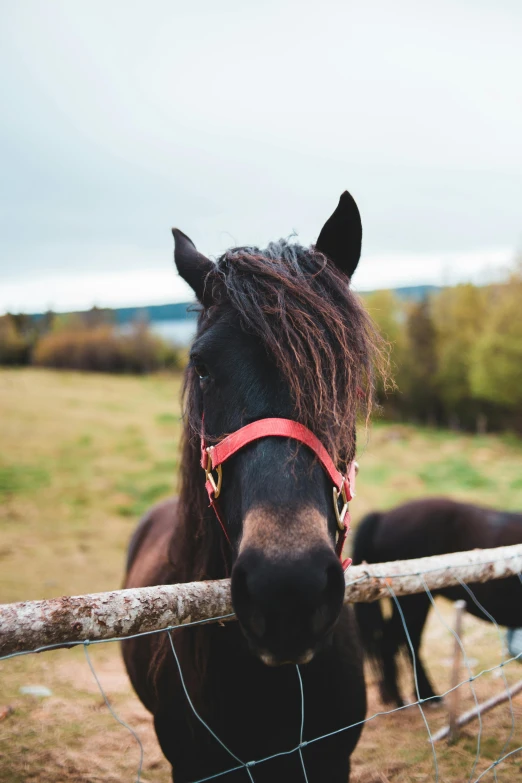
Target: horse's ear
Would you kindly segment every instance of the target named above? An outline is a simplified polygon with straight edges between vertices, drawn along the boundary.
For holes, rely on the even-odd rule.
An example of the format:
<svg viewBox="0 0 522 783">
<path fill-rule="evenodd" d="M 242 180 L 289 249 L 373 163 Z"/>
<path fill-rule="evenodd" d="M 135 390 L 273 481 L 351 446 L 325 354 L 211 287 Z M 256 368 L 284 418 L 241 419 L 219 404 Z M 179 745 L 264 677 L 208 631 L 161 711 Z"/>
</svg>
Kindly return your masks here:
<svg viewBox="0 0 522 783">
<path fill-rule="evenodd" d="M 214 266 L 212 261 L 197 251 L 195 246 L 188 236 L 176 228 L 172 228 L 172 232 L 174 237 L 175 245 L 174 258 L 177 269 L 180 275 L 190 286 L 193 290 L 198 300 L 205 306 L 209 307 L 211 303 L 211 292 L 210 288 L 206 283 L 207 275 L 213 270 Z"/>
<path fill-rule="evenodd" d="M 362 234 L 362 225 L 359 210 L 353 198 L 347 190 L 341 196 L 337 208 L 322 228 L 316 244 L 315 249 L 326 256 L 344 273 L 351 278 L 357 266 L 361 254 Z"/>
</svg>

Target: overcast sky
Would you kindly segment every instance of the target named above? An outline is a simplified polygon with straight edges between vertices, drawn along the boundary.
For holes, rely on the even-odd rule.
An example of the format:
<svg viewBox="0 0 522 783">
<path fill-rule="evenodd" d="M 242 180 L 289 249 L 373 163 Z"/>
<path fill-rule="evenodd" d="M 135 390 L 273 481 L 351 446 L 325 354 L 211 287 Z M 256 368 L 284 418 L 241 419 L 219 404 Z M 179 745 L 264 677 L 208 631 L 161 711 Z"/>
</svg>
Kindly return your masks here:
<svg viewBox="0 0 522 783">
<path fill-rule="evenodd" d="M 364 228 L 363 257 L 353 283 L 360 289 L 421 282 L 448 282 L 497 275 L 522 247 L 522 9 L 520 0 L 321 0 L 265 0 L 258 2 L 243 0 L 123 0 L 0 0 L 0 57 L 2 121 L 0 129 L 0 309 L 32 310 L 177 301 L 188 293 L 173 271 L 171 225 L 176 225 L 191 236 L 201 251 L 215 256 L 233 244 L 261 244 L 296 231 L 302 243 L 313 242 L 344 188 L 349 188 L 360 206 Z"/>
</svg>

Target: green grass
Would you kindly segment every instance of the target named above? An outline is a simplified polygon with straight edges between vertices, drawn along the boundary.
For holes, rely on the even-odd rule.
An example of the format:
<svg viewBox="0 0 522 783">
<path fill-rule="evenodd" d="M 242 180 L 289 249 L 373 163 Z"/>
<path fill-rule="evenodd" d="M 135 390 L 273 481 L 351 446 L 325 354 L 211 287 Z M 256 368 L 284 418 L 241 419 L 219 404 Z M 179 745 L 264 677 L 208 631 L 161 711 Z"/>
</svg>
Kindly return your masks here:
<svg viewBox="0 0 522 783">
<path fill-rule="evenodd" d="M 50 480 L 49 472 L 44 467 L 26 464 L 22 465 L 11 464 L 11 465 L 0 466 L 0 498 L 2 500 L 11 495 L 20 494 L 30 494 L 49 484 Z"/>
<path fill-rule="evenodd" d="M 511 436 L 493 435 L 477 436 L 417 427 L 411 425 L 376 422 L 368 433 L 359 432 L 359 455 L 360 471 L 358 479 L 357 498 L 353 505 L 354 517 L 356 521 L 369 510 L 386 509 L 410 499 L 429 496 L 446 495 L 457 499 L 509 510 L 522 510 L 521 442 Z"/>
<path fill-rule="evenodd" d="M 153 503 L 175 490 L 179 456 L 178 447 L 181 428 L 179 404 L 180 378 L 169 376 L 131 378 L 31 370 L 0 371 L 0 600 L 7 602 L 114 589 L 121 587 L 126 546 L 140 515 Z M 0 663 L 0 707 L 10 704 L 15 712 L 0 722 L 0 783 L 76 781 L 126 781 L 134 779 L 138 756 L 131 737 L 110 717 L 80 649 L 14 659 Z M 355 524 L 368 510 L 386 509 L 410 498 L 441 494 L 506 509 L 522 509 L 521 442 L 512 436 L 476 436 L 377 422 L 369 432 L 359 432 L 359 474 L 356 500 L 350 505 Z M 433 777 L 425 730 L 417 710 L 369 722 L 354 759 L 353 783 L 432 781 Z M 146 751 L 145 780 L 166 783 L 170 779 L 147 716 L 132 693 L 121 665 L 116 644 L 90 648 L 95 668 L 115 708 L 143 737 Z M 470 729 L 456 749 L 440 748 L 442 780 L 455 783 L 467 780 L 474 753 L 474 729 Z M 442 685 L 447 681 L 451 638 L 432 617 L 424 650 L 435 680 Z M 489 666 L 500 657 L 494 629 L 471 619 L 465 638 L 478 666 Z M 495 758 L 509 730 L 509 715 L 500 712 L 488 722 L 483 757 Z M 54 694 L 46 700 L 19 695 L 19 687 L 30 684 L 47 685 Z M 498 767 L 498 783 L 512 781 L 518 770 L 515 759 L 510 767 Z M 490 677 L 478 682 L 483 697 L 499 691 L 499 683 Z M 371 712 L 381 708 L 374 691 L 370 689 Z M 428 719 L 436 727 L 445 719 L 442 713 Z M 522 742 L 519 726 L 515 738 Z"/>
<path fill-rule="evenodd" d="M 418 472 L 418 476 L 422 480 L 428 491 L 440 492 L 442 487 L 444 493 L 468 489 L 472 490 L 492 487 L 492 481 L 475 468 L 469 461 L 454 456 L 446 460 L 429 463 Z"/>
</svg>

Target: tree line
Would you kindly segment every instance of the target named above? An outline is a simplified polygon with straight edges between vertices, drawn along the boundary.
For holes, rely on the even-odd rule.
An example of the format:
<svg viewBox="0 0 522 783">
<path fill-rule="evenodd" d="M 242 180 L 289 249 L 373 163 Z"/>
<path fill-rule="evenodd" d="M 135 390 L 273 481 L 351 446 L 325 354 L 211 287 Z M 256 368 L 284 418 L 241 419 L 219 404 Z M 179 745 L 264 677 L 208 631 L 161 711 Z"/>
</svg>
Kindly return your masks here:
<svg viewBox="0 0 522 783">
<path fill-rule="evenodd" d="M 170 344 L 152 332 L 147 322 L 138 318 L 131 323 L 123 326 L 115 323 L 114 311 L 106 309 L 92 308 L 89 312 L 66 315 L 49 312 L 38 318 L 22 314 L 16 315 L 8 314 L 0 317 L 0 365 L 31 365 L 62 369 L 116 373 L 128 373 L 141 374 L 166 369 L 180 370 L 186 361 L 184 351 Z"/>
<path fill-rule="evenodd" d="M 375 292 L 364 297 L 367 307 L 390 347 L 391 373 L 395 386 L 391 389 L 378 388 L 378 396 L 387 418 L 476 431 L 507 429 L 522 432 L 522 264 L 520 264 L 505 283 L 482 286 L 467 284 L 442 289 L 417 302 L 400 300 L 392 291 Z"/>
</svg>

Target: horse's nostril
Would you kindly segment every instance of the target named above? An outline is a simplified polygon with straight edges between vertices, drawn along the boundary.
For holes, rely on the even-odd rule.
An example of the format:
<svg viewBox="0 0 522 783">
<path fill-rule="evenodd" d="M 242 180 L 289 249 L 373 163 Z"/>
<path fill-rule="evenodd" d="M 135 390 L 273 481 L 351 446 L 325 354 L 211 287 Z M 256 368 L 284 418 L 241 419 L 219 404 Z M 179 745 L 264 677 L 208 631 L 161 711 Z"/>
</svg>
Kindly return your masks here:
<svg viewBox="0 0 522 783">
<path fill-rule="evenodd" d="M 261 609 L 257 606 L 249 588 L 247 573 L 245 568 L 239 563 L 234 570 L 233 579 L 233 597 L 236 611 L 242 622 L 259 639 L 266 633 L 266 619 Z"/>
<path fill-rule="evenodd" d="M 344 579 L 344 574 L 337 561 L 329 565 L 327 569 L 327 584 L 325 589 L 327 601 L 340 595 L 344 597 L 345 584 Z"/>
<path fill-rule="evenodd" d="M 329 607 L 326 603 L 322 603 L 313 613 L 311 619 L 311 629 L 314 634 L 319 634 L 326 628 L 330 621 L 330 617 L 331 613 Z"/>
<path fill-rule="evenodd" d="M 261 611 L 257 609 L 253 609 L 250 614 L 248 621 L 250 628 L 255 635 L 260 638 L 264 636 L 266 629 L 266 621 Z"/>
<path fill-rule="evenodd" d="M 311 629 L 313 633 L 318 635 L 325 631 L 335 620 L 338 614 L 339 608 L 339 601 L 342 601 L 342 597 L 344 589 L 344 576 L 340 573 L 336 563 L 335 566 L 328 566 L 326 573 L 327 582 L 322 594 L 322 601 L 319 606 L 315 609 L 311 617 Z"/>
</svg>

